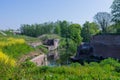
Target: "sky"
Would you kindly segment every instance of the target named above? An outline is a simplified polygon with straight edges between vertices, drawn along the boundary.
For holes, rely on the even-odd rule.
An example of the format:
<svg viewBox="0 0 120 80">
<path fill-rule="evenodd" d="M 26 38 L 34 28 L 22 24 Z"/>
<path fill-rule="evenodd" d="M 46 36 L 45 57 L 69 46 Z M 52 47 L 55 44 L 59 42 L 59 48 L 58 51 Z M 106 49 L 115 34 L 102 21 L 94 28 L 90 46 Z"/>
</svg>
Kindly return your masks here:
<svg viewBox="0 0 120 80">
<path fill-rule="evenodd" d="M 84 25 L 85 21 L 89 21 L 92 22 L 93 20 L 94 15 L 98 12 L 109 12 L 110 14 L 111 10 L 110 7 L 113 1 L 114 0 L 0 0 L 0 29 L 4 30 L 7 29 L 19 29 L 22 23 L 23 24 L 34 24 L 38 23 L 39 24 L 41 23 L 53 21 L 54 22 L 58 20 L 66 20 L 74 23 L 78 23 L 82 25 L 83 23 Z"/>
</svg>

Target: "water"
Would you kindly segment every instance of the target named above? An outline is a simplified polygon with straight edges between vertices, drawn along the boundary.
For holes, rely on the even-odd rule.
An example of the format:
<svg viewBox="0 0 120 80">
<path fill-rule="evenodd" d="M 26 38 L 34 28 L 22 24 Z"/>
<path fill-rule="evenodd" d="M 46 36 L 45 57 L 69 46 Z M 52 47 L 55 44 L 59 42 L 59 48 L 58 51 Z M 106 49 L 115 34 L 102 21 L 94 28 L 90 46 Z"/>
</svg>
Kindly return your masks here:
<svg viewBox="0 0 120 80">
<path fill-rule="evenodd" d="M 58 51 L 59 50 L 52 50 L 54 51 L 49 51 L 48 55 L 47 53 L 48 66 L 58 66 L 59 64 L 58 65 L 57 61 L 60 57 Z"/>
<path fill-rule="evenodd" d="M 68 54 L 66 54 L 65 50 L 52 50 L 54 51 L 49 51 L 49 53 L 47 55 L 48 66 L 56 66 L 67 65 L 71 63 L 70 59 L 69 58 Z"/>
</svg>

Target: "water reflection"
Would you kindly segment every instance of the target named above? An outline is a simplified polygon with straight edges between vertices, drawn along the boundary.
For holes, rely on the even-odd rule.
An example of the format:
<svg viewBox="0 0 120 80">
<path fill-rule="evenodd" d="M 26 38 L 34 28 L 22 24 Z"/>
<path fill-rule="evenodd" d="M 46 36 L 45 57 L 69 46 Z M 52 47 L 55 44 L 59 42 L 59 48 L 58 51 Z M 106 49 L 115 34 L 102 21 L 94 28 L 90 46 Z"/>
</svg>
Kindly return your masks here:
<svg viewBox="0 0 120 80">
<path fill-rule="evenodd" d="M 60 57 L 58 51 L 59 50 L 52 50 L 54 51 L 49 51 L 49 53 L 47 55 L 48 62 L 48 66 L 57 66 L 58 65 L 57 61 Z"/>
</svg>

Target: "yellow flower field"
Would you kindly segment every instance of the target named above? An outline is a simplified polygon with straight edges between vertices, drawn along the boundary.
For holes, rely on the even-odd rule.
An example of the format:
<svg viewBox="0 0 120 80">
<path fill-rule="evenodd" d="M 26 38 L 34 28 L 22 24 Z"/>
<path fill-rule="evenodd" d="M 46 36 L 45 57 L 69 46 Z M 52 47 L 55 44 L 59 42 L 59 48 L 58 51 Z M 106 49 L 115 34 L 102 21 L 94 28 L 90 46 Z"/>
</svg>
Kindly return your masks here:
<svg viewBox="0 0 120 80">
<path fill-rule="evenodd" d="M 16 65 L 16 61 L 14 59 L 10 58 L 8 58 L 10 57 L 4 54 L 4 53 L 0 51 L 0 62 L 1 62 L 8 65 L 15 66 Z"/>
<path fill-rule="evenodd" d="M 2 47 L 8 46 L 16 44 L 24 44 L 25 42 L 25 40 L 23 39 L 19 39 L 11 38 L 12 37 L 8 38 L 5 40 L 1 40 L 0 43 L 0 62 L 1 62 L 5 64 L 12 65 L 10 66 L 15 66 L 16 65 L 16 61 L 15 60 L 11 58 L 7 55 L 2 52 Z"/>
<path fill-rule="evenodd" d="M 0 41 L 0 47 L 2 47 L 15 44 L 24 44 L 25 42 L 25 40 L 23 39 L 16 39 L 9 37 L 11 38 L 9 38 L 4 41 Z"/>
</svg>

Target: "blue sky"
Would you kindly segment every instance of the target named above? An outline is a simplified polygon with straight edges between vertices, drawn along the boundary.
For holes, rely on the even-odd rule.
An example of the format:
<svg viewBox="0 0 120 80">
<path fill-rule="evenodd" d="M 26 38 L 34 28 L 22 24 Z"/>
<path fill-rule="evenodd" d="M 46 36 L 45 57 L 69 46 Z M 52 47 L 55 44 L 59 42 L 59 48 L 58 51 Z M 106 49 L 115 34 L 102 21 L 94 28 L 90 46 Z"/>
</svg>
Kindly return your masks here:
<svg viewBox="0 0 120 80">
<path fill-rule="evenodd" d="M 0 0 L 0 29 L 17 29 L 19 28 L 21 24 L 30 24 L 41 23 L 50 21 L 65 20 L 72 22 L 81 24 L 82 25 L 85 21 L 89 21 L 92 22 L 93 20 L 94 15 L 98 12 L 109 12 L 111 11 L 110 7 L 113 1 L 114 0 Z"/>
</svg>

